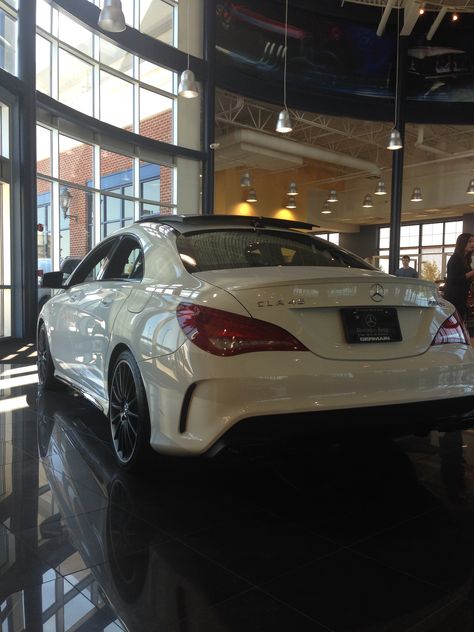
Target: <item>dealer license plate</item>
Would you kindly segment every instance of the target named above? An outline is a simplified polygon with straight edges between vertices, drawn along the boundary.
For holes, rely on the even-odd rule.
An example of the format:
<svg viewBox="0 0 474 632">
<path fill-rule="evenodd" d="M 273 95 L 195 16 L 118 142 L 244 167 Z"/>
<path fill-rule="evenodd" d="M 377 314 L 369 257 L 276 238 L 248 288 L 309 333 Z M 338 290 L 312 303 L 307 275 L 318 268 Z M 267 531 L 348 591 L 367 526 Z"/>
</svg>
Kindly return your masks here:
<svg viewBox="0 0 474 632">
<path fill-rule="evenodd" d="M 352 343 L 372 343 L 395 342 L 402 340 L 397 311 L 395 308 L 383 307 L 366 308 L 361 307 L 357 308 L 340 308 L 341 315 L 347 342 Z"/>
</svg>

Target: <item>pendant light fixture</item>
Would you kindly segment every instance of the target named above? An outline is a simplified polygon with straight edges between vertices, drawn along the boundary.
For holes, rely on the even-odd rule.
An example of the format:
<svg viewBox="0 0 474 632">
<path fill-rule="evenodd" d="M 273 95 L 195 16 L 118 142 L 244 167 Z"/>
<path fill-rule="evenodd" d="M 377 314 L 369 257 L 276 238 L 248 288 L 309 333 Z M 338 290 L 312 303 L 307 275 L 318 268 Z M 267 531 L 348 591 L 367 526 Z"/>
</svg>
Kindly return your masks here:
<svg viewBox="0 0 474 632">
<path fill-rule="evenodd" d="M 375 190 L 374 194 L 377 195 L 386 195 L 387 193 L 385 186 L 385 184 L 383 178 L 380 178 L 377 184 L 376 190 Z"/>
<path fill-rule="evenodd" d="M 466 193 L 469 194 L 473 195 L 474 193 L 474 178 L 472 178 L 469 182 L 469 184 Z"/>
<path fill-rule="evenodd" d="M 422 196 L 421 189 L 420 187 L 414 187 L 410 200 L 412 202 L 419 202 L 423 200 Z"/>
<path fill-rule="evenodd" d="M 295 196 L 298 195 L 298 192 L 296 184 L 294 181 L 291 181 L 288 189 L 287 195 L 291 196 Z"/>
<path fill-rule="evenodd" d="M 285 207 L 289 209 L 295 209 L 296 207 L 296 200 L 294 196 L 293 195 L 289 195 Z"/>
<path fill-rule="evenodd" d="M 364 197 L 363 203 L 362 206 L 364 208 L 370 208 L 374 207 L 372 198 L 370 194 L 366 194 Z"/>
<path fill-rule="evenodd" d="M 283 52 L 284 56 L 283 99 L 284 109 L 280 111 L 277 122 L 276 131 L 282 134 L 292 132 L 292 126 L 286 100 L 287 76 L 287 42 L 288 20 L 288 0 L 285 0 L 285 19 L 284 42 L 284 48 Z"/>
<path fill-rule="evenodd" d="M 250 173 L 247 171 L 242 174 L 240 181 L 240 186 L 246 188 L 251 187 L 251 182 Z"/>
<path fill-rule="evenodd" d="M 251 203 L 255 203 L 257 202 L 257 198 L 255 189 L 250 189 L 247 194 L 246 197 L 246 202 Z"/>
<path fill-rule="evenodd" d="M 332 212 L 330 206 L 327 201 L 323 204 L 323 206 L 321 212 L 321 214 L 331 214 Z"/>
<path fill-rule="evenodd" d="M 122 9 L 121 0 L 104 0 L 104 4 L 99 16 L 98 25 L 102 30 L 113 33 L 125 31 L 126 28 L 125 19 Z"/>
<path fill-rule="evenodd" d="M 330 190 L 329 196 L 327 200 L 327 202 L 332 203 L 338 202 L 337 193 L 337 191 L 333 189 L 334 190 Z"/>
<path fill-rule="evenodd" d="M 182 72 L 178 89 L 178 96 L 186 98 L 194 98 L 198 96 L 198 89 L 194 73 L 190 69 L 190 59 L 189 30 L 190 32 L 189 23 L 189 9 L 191 0 L 186 0 L 187 4 L 186 19 L 186 29 L 187 63 L 187 69 Z"/>
<path fill-rule="evenodd" d="M 399 17 L 400 9 L 397 9 L 397 25 L 396 58 L 395 94 L 395 107 L 394 126 L 391 131 L 387 148 L 392 151 L 401 149 L 403 145 L 400 133 L 396 126 L 397 126 L 397 117 L 399 101 L 398 89 L 399 75 L 399 48 L 400 32 Z"/>
</svg>

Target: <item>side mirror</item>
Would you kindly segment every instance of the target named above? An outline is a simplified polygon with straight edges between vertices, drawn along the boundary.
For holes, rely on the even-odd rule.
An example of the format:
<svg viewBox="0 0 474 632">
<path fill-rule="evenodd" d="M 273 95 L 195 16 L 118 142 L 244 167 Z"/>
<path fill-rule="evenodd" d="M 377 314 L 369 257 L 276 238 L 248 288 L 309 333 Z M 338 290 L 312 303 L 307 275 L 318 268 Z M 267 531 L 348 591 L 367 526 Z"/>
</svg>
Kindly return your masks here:
<svg viewBox="0 0 474 632">
<path fill-rule="evenodd" d="M 63 289 L 63 272 L 59 271 L 54 272 L 49 272 L 44 274 L 42 280 L 42 287 L 46 288 L 57 289 Z"/>
</svg>

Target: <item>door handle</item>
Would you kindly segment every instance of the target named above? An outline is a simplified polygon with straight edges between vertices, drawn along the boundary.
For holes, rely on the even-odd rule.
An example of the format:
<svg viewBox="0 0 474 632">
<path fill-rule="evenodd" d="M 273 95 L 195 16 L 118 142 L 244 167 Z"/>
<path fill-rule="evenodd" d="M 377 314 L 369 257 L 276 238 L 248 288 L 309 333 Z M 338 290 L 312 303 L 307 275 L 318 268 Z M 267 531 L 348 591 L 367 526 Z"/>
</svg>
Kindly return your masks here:
<svg viewBox="0 0 474 632">
<path fill-rule="evenodd" d="M 106 307 L 111 305 L 113 301 L 113 299 L 111 298 L 105 298 L 100 301 L 100 303 L 101 305 L 106 306 Z"/>
</svg>

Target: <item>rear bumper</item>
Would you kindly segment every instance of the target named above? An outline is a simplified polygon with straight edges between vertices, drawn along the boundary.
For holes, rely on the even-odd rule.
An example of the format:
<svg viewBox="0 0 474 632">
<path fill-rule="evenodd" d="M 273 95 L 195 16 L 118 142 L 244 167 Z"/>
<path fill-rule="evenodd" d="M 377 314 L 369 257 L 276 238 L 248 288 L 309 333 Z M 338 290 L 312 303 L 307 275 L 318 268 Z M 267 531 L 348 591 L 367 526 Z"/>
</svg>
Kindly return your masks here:
<svg viewBox="0 0 474 632">
<path fill-rule="evenodd" d="M 368 433 L 398 436 L 410 433 L 425 433 L 432 430 L 447 431 L 458 430 L 474 426 L 474 396 L 460 398 L 341 410 L 314 412 L 308 412 L 251 417 L 243 419 L 230 428 L 212 447 L 206 454 L 210 457 L 227 447 L 291 440 L 297 441 L 319 439 L 323 436 L 353 433 L 359 434 Z"/>
</svg>

